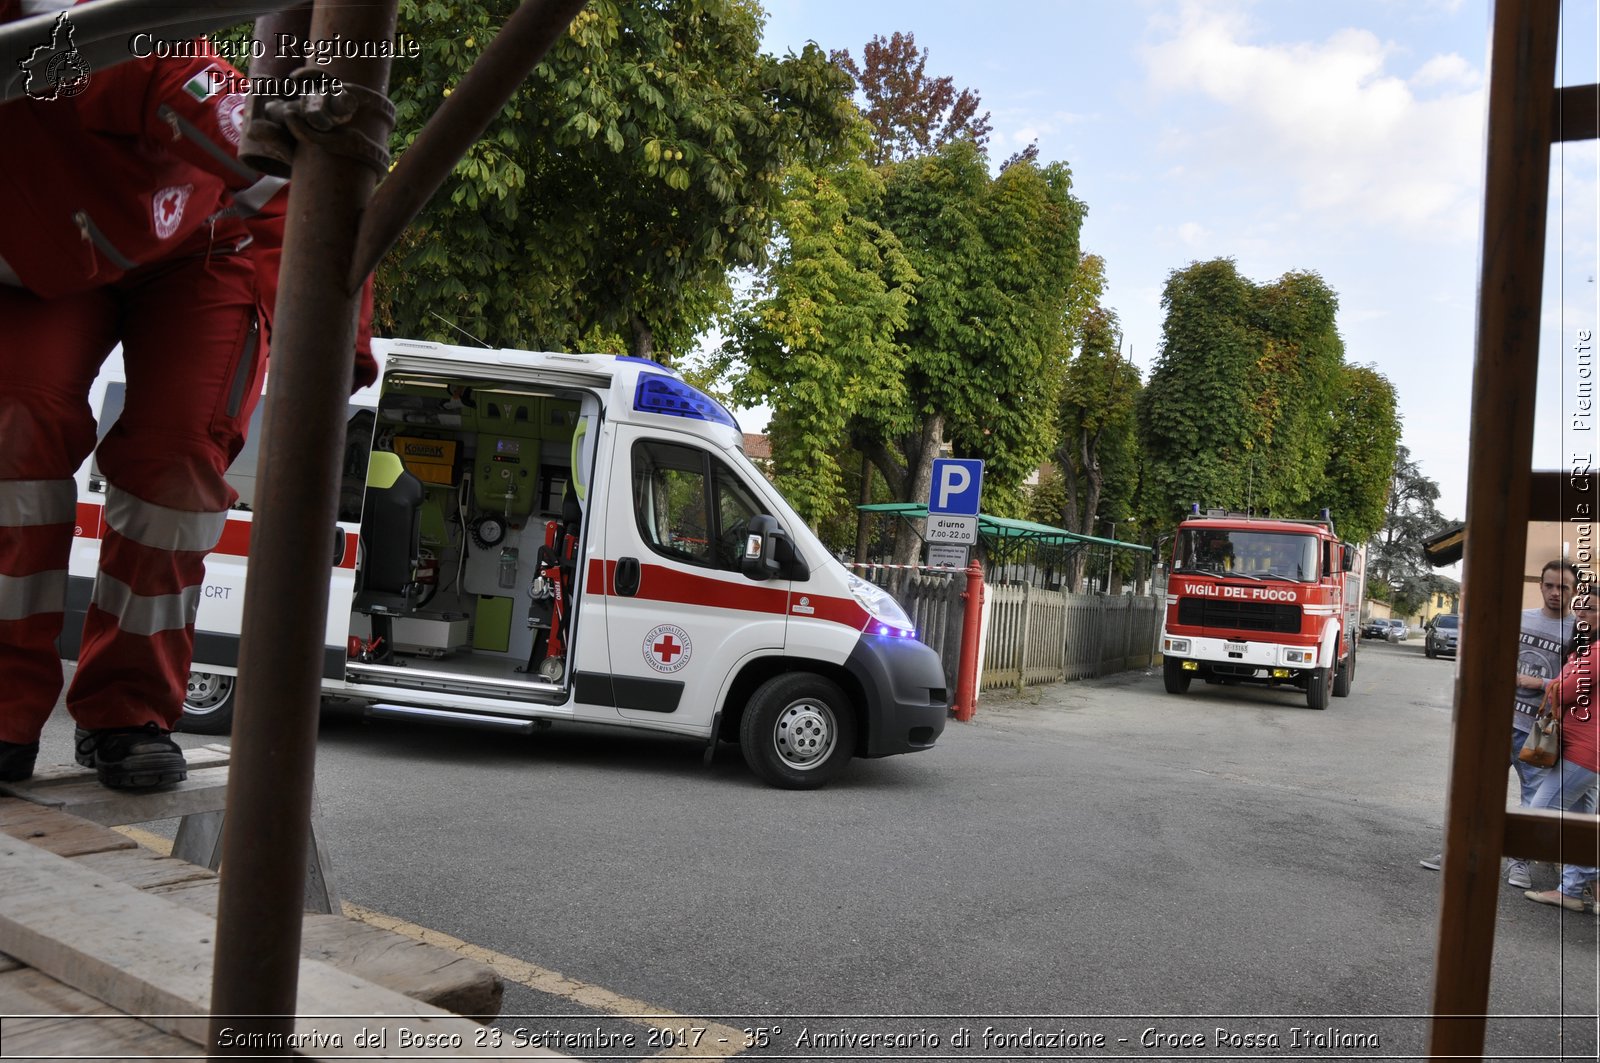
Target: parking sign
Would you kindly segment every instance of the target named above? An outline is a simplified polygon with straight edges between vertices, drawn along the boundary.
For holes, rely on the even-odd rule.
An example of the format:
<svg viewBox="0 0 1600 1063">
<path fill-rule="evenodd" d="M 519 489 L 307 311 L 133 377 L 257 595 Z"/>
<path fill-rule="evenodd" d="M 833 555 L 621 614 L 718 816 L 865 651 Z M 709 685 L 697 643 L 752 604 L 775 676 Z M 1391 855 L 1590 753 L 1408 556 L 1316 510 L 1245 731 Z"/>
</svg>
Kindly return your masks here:
<svg viewBox="0 0 1600 1063">
<path fill-rule="evenodd" d="M 984 461 L 977 459 L 934 459 L 928 511 L 930 515 L 937 514 L 978 516 Z"/>
</svg>

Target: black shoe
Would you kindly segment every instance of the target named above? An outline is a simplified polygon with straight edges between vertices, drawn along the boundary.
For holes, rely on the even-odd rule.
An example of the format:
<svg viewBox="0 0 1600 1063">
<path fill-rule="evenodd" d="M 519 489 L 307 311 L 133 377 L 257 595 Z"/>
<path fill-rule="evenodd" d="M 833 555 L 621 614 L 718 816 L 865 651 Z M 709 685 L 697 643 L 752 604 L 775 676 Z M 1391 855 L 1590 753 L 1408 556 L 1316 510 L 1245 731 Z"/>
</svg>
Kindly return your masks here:
<svg viewBox="0 0 1600 1063">
<path fill-rule="evenodd" d="M 26 780 L 32 776 L 39 747 L 39 743 L 21 744 L 0 741 L 0 782 L 16 782 Z"/>
<path fill-rule="evenodd" d="M 153 722 L 140 727 L 91 730 L 76 729 L 75 760 L 82 766 L 95 768 L 100 784 L 112 789 L 147 789 L 180 782 L 187 778 L 187 765 L 180 747 Z"/>
</svg>

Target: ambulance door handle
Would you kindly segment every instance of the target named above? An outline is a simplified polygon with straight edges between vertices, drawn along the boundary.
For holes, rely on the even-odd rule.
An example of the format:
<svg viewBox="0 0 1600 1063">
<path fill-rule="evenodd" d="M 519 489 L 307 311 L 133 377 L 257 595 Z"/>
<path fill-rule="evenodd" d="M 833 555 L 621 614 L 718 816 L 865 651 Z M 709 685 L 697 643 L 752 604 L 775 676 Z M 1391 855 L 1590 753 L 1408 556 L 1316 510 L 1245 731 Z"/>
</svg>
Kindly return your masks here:
<svg viewBox="0 0 1600 1063">
<path fill-rule="evenodd" d="M 641 577 L 641 566 L 637 558 L 625 557 L 617 559 L 613 577 L 613 592 L 621 596 L 634 596 L 639 588 Z"/>
</svg>

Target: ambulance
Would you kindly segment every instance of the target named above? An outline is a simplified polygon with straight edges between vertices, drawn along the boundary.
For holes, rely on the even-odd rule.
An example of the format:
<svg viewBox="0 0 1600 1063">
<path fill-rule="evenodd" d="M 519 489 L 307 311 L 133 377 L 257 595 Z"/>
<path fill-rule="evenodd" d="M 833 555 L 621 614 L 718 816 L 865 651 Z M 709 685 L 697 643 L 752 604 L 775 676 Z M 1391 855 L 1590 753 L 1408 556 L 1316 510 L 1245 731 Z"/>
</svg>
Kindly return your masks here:
<svg viewBox="0 0 1600 1063">
<path fill-rule="evenodd" d="M 701 739 L 710 757 L 718 741 L 737 742 L 755 775 L 775 787 L 810 790 L 834 778 L 852 757 L 873 758 L 930 749 L 943 731 L 949 704 L 942 665 L 892 596 L 843 568 L 745 455 L 740 427 L 723 406 L 659 364 L 631 357 L 476 349 L 407 340 L 376 341 L 382 371 L 377 384 L 352 397 L 344 446 L 338 530 L 330 529 L 331 587 L 322 684 L 325 701 L 357 703 L 369 717 L 451 724 L 524 734 L 559 721 L 599 724 Z M 182 730 L 221 735 L 232 727 L 260 424 L 228 475 L 239 496 L 219 545 L 207 561 Z M 92 589 L 105 499 L 105 481 L 92 458 L 79 473 L 79 501 L 62 656 L 71 658 Z M 102 433 L 116 420 L 126 389 L 113 363 L 92 396 Z"/>
</svg>

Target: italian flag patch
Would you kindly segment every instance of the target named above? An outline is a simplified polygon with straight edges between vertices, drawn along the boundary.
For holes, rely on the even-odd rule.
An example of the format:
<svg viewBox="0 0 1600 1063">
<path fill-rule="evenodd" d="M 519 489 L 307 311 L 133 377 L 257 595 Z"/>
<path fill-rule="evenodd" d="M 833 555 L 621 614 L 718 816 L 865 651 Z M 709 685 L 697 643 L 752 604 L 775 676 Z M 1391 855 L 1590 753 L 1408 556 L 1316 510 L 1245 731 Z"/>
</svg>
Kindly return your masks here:
<svg viewBox="0 0 1600 1063">
<path fill-rule="evenodd" d="M 211 75 L 216 68 L 208 66 L 206 69 L 196 74 L 187 81 L 182 90 L 198 101 L 204 101 L 216 94 L 218 90 L 213 88 Z"/>
</svg>

